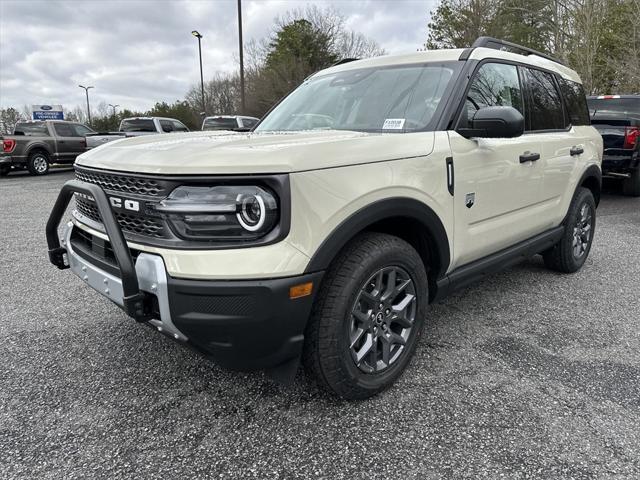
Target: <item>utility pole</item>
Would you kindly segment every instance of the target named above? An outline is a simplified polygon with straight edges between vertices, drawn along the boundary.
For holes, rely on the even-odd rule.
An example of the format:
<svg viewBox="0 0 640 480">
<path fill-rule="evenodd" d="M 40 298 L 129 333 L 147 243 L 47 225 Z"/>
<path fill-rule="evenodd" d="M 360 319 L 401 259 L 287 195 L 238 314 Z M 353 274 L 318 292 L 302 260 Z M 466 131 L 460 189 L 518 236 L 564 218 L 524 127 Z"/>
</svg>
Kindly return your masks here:
<svg viewBox="0 0 640 480">
<path fill-rule="evenodd" d="M 87 111 L 88 121 L 90 127 L 92 123 L 91 118 L 90 108 L 88 90 L 95 87 L 91 86 L 88 86 L 78 85 L 79 87 L 84 89 L 86 94 Z"/>
<path fill-rule="evenodd" d="M 240 83 L 241 105 L 241 109 L 240 114 L 245 114 L 245 89 L 244 74 L 243 51 L 243 42 L 242 21 L 241 4 L 241 0 L 237 0 L 238 17 L 239 39 L 239 50 L 240 72 Z"/>
<path fill-rule="evenodd" d="M 204 91 L 203 72 L 202 62 L 201 45 L 201 39 L 204 37 L 196 30 L 194 30 L 190 33 L 198 39 L 199 60 L 200 68 L 201 84 L 202 106 L 202 112 L 206 117 L 206 108 Z"/>
</svg>

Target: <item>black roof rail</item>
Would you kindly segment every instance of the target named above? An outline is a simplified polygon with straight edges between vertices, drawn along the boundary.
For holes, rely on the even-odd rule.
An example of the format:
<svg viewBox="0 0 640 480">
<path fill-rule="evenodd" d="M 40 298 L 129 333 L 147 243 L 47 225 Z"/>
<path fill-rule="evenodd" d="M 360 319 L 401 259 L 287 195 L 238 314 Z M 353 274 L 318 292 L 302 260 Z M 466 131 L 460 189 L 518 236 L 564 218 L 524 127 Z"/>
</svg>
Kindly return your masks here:
<svg viewBox="0 0 640 480">
<path fill-rule="evenodd" d="M 345 58 L 343 59 L 342 59 L 333 64 L 332 66 L 336 66 L 348 63 L 354 61 L 361 60 L 358 58 Z"/>
<path fill-rule="evenodd" d="M 535 55 L 552 61 L 559 64 L 564 65 L 564 63 L 556 58 L 549 55 L 527 47 L 507 41 L 485 36 L 481 36 L 474 42 L 471 48 L 477 48 L 481 47 L 499 50 L 514 51 L 514 53 L 525 55 Z"/>
</svg>

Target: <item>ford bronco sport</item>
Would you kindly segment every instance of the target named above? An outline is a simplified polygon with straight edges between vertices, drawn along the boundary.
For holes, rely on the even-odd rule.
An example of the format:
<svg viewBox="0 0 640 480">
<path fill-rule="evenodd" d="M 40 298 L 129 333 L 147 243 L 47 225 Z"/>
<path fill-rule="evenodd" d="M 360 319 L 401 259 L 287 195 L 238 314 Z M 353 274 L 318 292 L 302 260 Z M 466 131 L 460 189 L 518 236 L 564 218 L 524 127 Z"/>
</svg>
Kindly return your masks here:
<svg viewBox="0 0 640 480">
<path fill-rule="evenodd" d="M 480 38 L 472 48 L 422 52 L 342 63 L 314 74 L 273 109 L 250 134 L 189 133 L 128 139 L 91 150 L 77 158 L 76 178 L 64 184 L 46 227 L 50 261 L 59 268 L 69 268 L 90 286 L 123 308 L 130 316 L 207 355 L 221 365 L 237 369 L 265 369 L 281 380 L 294 376 L 300 361 L 321 386 L 346 399 L 366 398 L 390 386 L 407 366 L 416 348 L 431 303 L 457 287 L 541 252 L 548 267 L 561 272 L 575 272 L 583 266 L 591 248 L 601 184 L 602 138 L 590 124 L 587 103 L 578 74 L 549 57 L 500 40 Z M 72 196 L 76 206 L 59 239 L 57 227 Z"/>
</svg>

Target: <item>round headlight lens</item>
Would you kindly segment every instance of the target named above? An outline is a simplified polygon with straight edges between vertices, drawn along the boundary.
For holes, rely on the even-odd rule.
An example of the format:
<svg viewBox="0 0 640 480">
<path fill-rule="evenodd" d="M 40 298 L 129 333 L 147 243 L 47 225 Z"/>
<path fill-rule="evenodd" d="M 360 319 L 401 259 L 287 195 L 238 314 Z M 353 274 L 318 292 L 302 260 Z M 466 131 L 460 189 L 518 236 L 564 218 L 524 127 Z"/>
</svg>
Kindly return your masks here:
<svg viewBox="0 0 640 480">
<path fill-rule="evenodd" d="M 259 230 L 263 225 L 265 221 L 266 215 L 265 203 L 260 194 L 254 195 L 255 194 L 244 195 L 240 194 L 236 200 L 240 207 L 240 211 L 236 214 L 238 221 L 243 228 L 251 232 Z"/>
</svg>

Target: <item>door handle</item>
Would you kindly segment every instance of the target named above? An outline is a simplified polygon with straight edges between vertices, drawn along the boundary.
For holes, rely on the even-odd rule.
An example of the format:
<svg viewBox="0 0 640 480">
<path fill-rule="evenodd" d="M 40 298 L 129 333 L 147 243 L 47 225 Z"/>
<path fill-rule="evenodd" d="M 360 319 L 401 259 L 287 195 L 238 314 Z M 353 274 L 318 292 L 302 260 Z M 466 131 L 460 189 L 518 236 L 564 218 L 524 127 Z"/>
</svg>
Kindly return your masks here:
<svg viewBox="0 0 640 480">
<path fill-rule="evenodd" d="M 538 153 L 527 152 L 529 151 L 526 152 L 519 156 L 520 163 L 532 162 L 536 161 L 540 159 L 540 154 Z"/>
<path fill-rule="evenodd" d="M 575 156 L 580 155 L 584 153 L 584 148 L 583 148 L 579 146 L 573 146 L 570 150 L 570 154 L 571 156 Z"/>
</svg>

